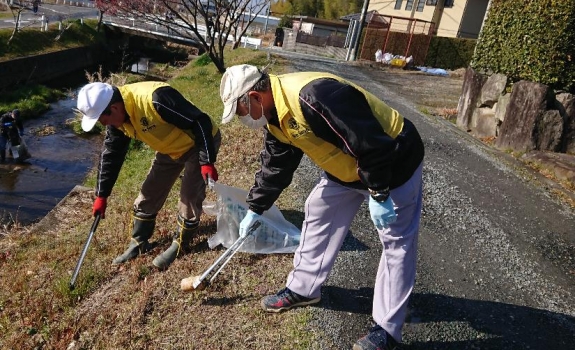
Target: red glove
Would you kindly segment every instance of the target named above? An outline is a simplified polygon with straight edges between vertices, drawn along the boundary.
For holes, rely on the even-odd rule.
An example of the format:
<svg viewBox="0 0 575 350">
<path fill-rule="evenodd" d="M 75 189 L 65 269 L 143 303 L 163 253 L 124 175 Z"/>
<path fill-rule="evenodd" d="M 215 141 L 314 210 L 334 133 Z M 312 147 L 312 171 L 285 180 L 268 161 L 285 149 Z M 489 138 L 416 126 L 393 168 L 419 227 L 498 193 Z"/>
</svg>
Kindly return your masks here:
<svg viewBox="0 0 575 350">
<path fill-rule="evenodd" d="M 93 215 L 96 216 L 99 212 L 101 219 L 105 218 L 105 212 L 107 204 L 107 198 L 105 197 L 97 197 L 94 202 L 93 205 Z"/>
<path fill-rule="evenodd" d="M 206 183 L 208 182 L 208 178 L 210 178 L 215 181 L 219 180 L 218 179 L 218 174 L 216 169 L 214 165 L 212 164 L 204 164 L 206 165 L 201 165 L 201 173 L 203 178 Z"/>
</svg>

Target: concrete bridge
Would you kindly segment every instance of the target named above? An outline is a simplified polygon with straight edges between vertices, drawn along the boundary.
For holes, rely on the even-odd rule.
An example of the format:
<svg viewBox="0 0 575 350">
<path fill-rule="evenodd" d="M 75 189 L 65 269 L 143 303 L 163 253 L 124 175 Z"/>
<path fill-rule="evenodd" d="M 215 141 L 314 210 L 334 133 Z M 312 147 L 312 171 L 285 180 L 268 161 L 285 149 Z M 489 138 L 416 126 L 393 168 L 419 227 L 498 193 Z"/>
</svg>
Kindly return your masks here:
<svg viewBox="0 0 575 350">
<path fill-rule="evenodd" d="M 140 18 L 112 16 L 106 16 L 102 19 L 104 24 L 118 29 L 130 35 L 137 35 L 155 39 L 164 40 L 186 45 L 199 46 L 200 42 L 195 33 L 190 29 L 186 29 L 187 25 L 183 21 L 175 20 L 173 25 L 169 26 L 163 23 L 161 24 L 148 20 Z M 256 49 L 260 48 L 262 43 L 261 39 L 244 36 L 240 38 L 242 47 L 248 47 Z M 207 29 L 205 25 L 198 24 L 197 28 L 200 35 L 205 39 L 207 34 Z M 226 40 L 230 43 L 234 43 L 234 37 L 230 34 Z"/>
</svg>

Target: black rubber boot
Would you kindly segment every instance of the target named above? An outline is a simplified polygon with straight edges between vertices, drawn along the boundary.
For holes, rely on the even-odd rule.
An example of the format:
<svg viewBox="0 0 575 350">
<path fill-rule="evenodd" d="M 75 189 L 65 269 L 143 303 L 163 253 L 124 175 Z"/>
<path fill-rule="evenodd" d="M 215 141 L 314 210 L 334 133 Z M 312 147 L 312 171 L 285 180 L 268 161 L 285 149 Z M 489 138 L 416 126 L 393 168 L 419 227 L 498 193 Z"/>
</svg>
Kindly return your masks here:
<svg viewBox="0 0 575 350">
<path fill-rule="evenodd" d="M 197 231 L 199 226 L 199 221 L 184 220 L 180 215 L 178 215 L 177 222 L 178 227 L 175 233 L 173 241 L 170 247 L 153 260 L 153 265 L 159 269 L 163 270 L 168 268 L 170 264 L 174 261 L 179 254 L 181 250 L 185 250 L 191 242 L 193 233 Z"/>
<path fill-rule="evenodd" d="M 156 215 L 151 215 L 140 213 L 135 213 L 133 217 L 133 225 L 131 241 L 127 249 L 120 255 L 113 260 L 113 264 L 121 264 L 136 257 L 141 254 L 146 252 L 149 248 L 148 239 L 152 236 L 155 226 L 155 219 Z"/>
<path fill-rule="evenodd" d="M 0 153 L 0 162 L 4 163 L 6 158 L 6 154 L 5 150 L 1 150 Z"/>
</svg>

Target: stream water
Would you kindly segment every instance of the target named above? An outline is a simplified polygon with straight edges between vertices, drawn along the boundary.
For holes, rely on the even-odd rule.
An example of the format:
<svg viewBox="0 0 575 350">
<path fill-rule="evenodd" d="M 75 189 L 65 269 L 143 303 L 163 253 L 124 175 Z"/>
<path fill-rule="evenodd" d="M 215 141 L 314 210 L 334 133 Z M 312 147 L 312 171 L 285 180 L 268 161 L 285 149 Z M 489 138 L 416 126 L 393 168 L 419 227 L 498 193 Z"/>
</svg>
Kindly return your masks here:
<svg viewBox="0 0 575 350">
<path fill-rule="evenodd" d="M 97 134 L 86 137 L 76 135 L 66 124 L 66 120 L 74 117 L 73 109 L 76 105 L 76 100 L 70 97 L 51 104 L 51 109 L 38 118 L 24 121 L 24 139 L 32 157 L 22 164 L 16 164 L 10 159 L 5 163 L 0 163 L 0 234 L 7 224 L 16 222 L 25 225 L 38 221 L 57 205 L 75 186 L 83 183 L 87 174 L 95 165 L 100 154 L 103 138 Z M 163 63 L 184 60 L 188 57 L 179 52 L 154 51 L 150 56 L 141 48 L 130 70 L 135 73 L 143 74 L 158 61 Z M 49 87 L 66 89 L 71 86 L 81 87 L 86 82 L 84 71 L 69 74 L 49 83 Z"/>
<path fill-rule="evenodd" d="M 67 98 L 51 105 L 51 109 L 38 118 L 24 121 L 24 138 L 32 157 L 22 164 L 16 164 L 8 157 L 6 163 L 0 164 L 0 225 L 16 221 L 24 225 L 37 221 L 48 213 L 61 199 L 67 195 L 74 186 L 82 184 L 87 174 L 96 162 L 102 143 L 102 138 L 98 135 L 83 137 L 77 135 L 65 124 L 66 120 L 74 117 L 75 99 Z"/>
</svg>

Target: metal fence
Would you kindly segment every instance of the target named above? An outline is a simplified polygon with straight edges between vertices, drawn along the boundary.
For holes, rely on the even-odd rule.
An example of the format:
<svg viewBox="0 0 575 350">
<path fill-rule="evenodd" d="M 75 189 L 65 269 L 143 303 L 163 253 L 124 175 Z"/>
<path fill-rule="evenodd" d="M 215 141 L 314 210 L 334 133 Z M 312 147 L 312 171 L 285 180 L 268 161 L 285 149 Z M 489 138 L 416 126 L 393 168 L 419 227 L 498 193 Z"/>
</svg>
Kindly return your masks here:
<svg viewBox="0 0 575 350">
<path fill-rule="evenodd" d="M 384 53 L 389 53 L 406 57 L 413 56 L 413 61 L 415 65 L 423 65 L 427 54 L 434 29 L 434 23 L 413 18 L 396 17 L 374 14 L 364 31 L 359 58 L 374 61 L 375 57 L 376 51 L 380 50 Z"/>
<path fill-rule="evenodd" d="M 296 42 L 299 43 L 311 45 L 324 47 L 328 46 L 344 48 L 346 37 L 337 35 L 323 36 L 317 36 L 311 35 L 301 31 L 300 30 L 297 34 Z"/>
</svg>

